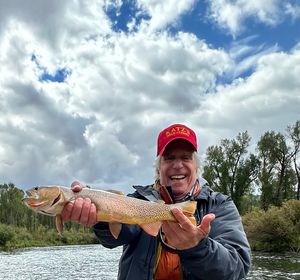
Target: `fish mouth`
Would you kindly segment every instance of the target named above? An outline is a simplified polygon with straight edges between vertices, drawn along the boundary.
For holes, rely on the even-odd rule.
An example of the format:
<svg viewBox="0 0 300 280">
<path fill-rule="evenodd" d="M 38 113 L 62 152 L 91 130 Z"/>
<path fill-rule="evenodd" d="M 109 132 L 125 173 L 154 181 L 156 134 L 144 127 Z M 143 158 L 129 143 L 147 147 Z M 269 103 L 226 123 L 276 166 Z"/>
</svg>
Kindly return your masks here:
<svg viewBox="0 0 300 280">
<path fill-rule="evenodd" d="M 47 203 L 47 201 L 43 201 L 39 202 L 35 201 L 31 201 L 29 200 L 28 202 L 28 198 L 25 198 L 23 199 L 29 207 L 34 208 L 40 207 L 46 205 Z"/>
</svg>

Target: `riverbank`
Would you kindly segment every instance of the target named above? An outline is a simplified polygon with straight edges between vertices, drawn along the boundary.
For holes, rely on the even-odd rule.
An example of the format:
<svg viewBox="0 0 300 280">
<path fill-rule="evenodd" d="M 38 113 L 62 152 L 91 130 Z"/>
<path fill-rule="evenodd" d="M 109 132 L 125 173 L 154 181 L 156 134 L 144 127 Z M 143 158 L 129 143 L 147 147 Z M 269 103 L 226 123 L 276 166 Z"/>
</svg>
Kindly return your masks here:
<svg viewBox="0 0 300 280">
<path fill-rule="evenodd" d="M 64 231 L 62 236 L 59 235 L 55 229 L 49 229 L 40 225 L 35 231 L 31 232 L 26 228 L 22 227 L 18 227 L 2 224 L 0 224 L 0 251 L 12 251 L 18 249 L 34 247 L 60 246 L 71 245 L 82 245 L 97 244 L 99 243 L 93 232 L 90 228 L 85 228 L 81 226 L 76 228 L 71 228 Z M 258 252 L 275 252 L 279 253 L 292 252 L 300 252 L 298 243 L 300 239 L 299 235 L 294 237 L 295 242 L 286 246 L 286 239 L 282 240 L 281 243 L 271 238 L 264 241 L 264 235 L 260 236 L 256 236 L 252 239 L 253 234 L 251 234 L 249 240 L 252 250 Z M 247 228 L 248 219 L 245 228 Z M 298 238 L 298 242 L 297 241 L 296 238 Z M 298 247 L 295 246 L 296 243 Z"/>
<path fill-rule="evenodd" d="M 59 246 L 66 245 L 77 245 L 98 244 L 97 240 L 94 234 L 91 229 L 86 228 L 82 227 L 65 230 L 61 236 L 57 233 L 55 229 L 49 229 L 45 227 L 40 225 L 35 231 L 31 232 L 25 227 L 18 227 L 2 224 L 0 224 L 0 251 L 12 251 L 17 249 L 33 247 Z"/>
</svg>

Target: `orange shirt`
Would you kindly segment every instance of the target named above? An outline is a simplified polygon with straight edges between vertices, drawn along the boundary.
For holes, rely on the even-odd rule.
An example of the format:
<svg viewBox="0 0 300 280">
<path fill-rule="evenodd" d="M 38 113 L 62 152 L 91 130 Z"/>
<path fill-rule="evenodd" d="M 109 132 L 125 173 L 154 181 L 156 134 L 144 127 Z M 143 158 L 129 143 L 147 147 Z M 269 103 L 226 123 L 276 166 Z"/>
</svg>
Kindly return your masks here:
<svg viewBox="0 0 300 280">
<path fill-rule="evenodd" d="M 180 258 L 178 254 L 174 254 L 167 251 L 162 248 L 161 249 L 160 254 L 156 270 L 154 279 L 157 280 L 178 280 L 182 279 L 182 269 L 180 261 Z"/>
<path fill-rule="evenodd" d="M 160 243 L 158 243 L 157 256 L 155 273 L 154 280 L 182 280 L 182 268 L 179 255 L 174 253 L 169 252 L 163 248 Z M 167 204 L 172 204 L 173 202 L 165 187 L 155 185 L 155 188 L 158 189 L 162 197 Z M 194 194 L 197 195 L 200 191 L 200 186 L 201 185 L 197 184 L 194 190 Z"/>
</svg>

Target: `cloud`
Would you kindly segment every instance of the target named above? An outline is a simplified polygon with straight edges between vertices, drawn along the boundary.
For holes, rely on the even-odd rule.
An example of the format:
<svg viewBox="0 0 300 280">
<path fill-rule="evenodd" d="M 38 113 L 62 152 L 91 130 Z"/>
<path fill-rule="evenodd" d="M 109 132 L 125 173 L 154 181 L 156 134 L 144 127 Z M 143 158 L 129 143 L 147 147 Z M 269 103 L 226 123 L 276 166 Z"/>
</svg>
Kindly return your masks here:
<svg viewBox="0 0 300 280">
<path fill-rule="evenodd" d="M 137 6 L 150 16 L 150 20 L 144 23 L 146 24 L 150 31 L 160 30 L 170 24 L 176 24 L 176 20 L 185 13 L 191 10 L 196 1 L 194 0 L 167 0 L 163 1 L 157 0 L 137 0 Z"/>
<path fill-rule="evenodd" d="M 296 4 L 294 5 L 290 3 L 286 3 L 285 6 L 285 13 L 287 16 L 291 16 L 292 20 L 294 21 L 298 19 L 299 17 L 300 19 L 300 5 L 296 5 Z"/>
<path fill-rule="evenodd" d="M 215 140 L 221 135 L 225 138 L 232 138 L 242 131 L 248 130 L 253 138 L 254 144 L 264 132 L 269 130 L 284 131 L 288 125 L 294 124 L 299 117 L 300 99 L 299 88 L 300 90 L 300 82 L 297 77 L 300 70 L 300 53 L 299 49 L 295 49 L 290 53 L 276 52 L 264 55 L 258 61 L 257 67 L 252 75 L 245 79 L 237 79 L 231 84 L 218 86 L 214 95 L 208 95 L 206 99 L 202 102 L 198 112 L 194 114 L 191 121 L 199 127 L 200 137 L 206 140 L 207 144 Z"/>
<path fill-rule="evenodd" d="M 175 23 L 184 14 L 193 8 L 195 1 L 179 1 L 177 7 L 174 1 L 140 1 L 135 3 L 152 16 L 128 32 L 116 31 L 106 11 L 106 5 L 115 3 L 120 11 L 124 2 L 82 1 L 69 1 L 63 3 L 56 1 L 42 5 L 40 1 L 31 1 L 25 5 L 22 1 L 10 1 L 8 5 L 0 4 L 0 49 L 0 87 L 0 177 L 3 182 L 12 182 L 23 188 L 38 184 L 70 184 L 74 178 L 100 187 L 120 188 L 127 192 L 132 184 L 150 184 L 153 179 L 153 162 L 155 157 L 156 137 L 160 130 L 172 123 L 184 123 L 194 128 L 198 132 L 200 151 L 203 156 L 206 147 L 225 137 L 232 137 L 246 128 L 256 137 L 267 128 L 282 128 L 298 117 L 299 99 L 299 48 L 295 47 L 290 53 L 280 53 L 276 47 L 267 48 L 260 45 L 257 51 L 247 40 L 235 42 L 228 51 L 213 48 L 194 34 L 179 31 L 172 34 L 164 27 Z M 235 81 L 221 84 L 219 79 L 228 75 Z M 254 70 L 246 78 L 239 78 L 250 66 Z M 53 77 L 63 69 L 65 76 L 57 81 Z M 163 11 L 160 18 L 157 13 L 158 8 Z M 43 19 L 48 10 L 49 17 Z"/>
<path fill-rule="evenodd" d="M 295 18 L 299 16 L 297 11 L 295 11 L 289 1 L 269 0 L 264 1 L 256 0 L 251 1 L 243 0 L 231 1 L 233 0 L 214 0 L 206 2 L 209 3 L 208 16 L 211 20 L 217 24 L 219 28 L 227 30 L 231 35 L 235 37 L 239 35 L 246 27 L 246 20 L 251 19 L 269 26 L 275 26 L 281 23 L 285 17 L 287 13 L 293 13 Z"/>
<path fill-rule="evenodd" d="M 105 185 L 110 184 L 129 185 L 133 179 L 139 177 L 141 181 L 153 174 L 152 163 L 154 159 L 156 141 L 155 136 L 164 125 L 173 122 L 174 118 L 180 120 L 184 119 L 199 106 L 199 99 L 214 86 L 217 79 L 232 63 L 225 51 L 212 49 L 192 34 L 182 33 L 172 36 L 166 32 L 146 34 L 141 30 L 131 34 L 101 31 L 96 37 L 76 35 L 68 28 L 74 25 L 92 26 L 94 19 L 89 13 L 78 22 L 74 14 L 68 19 L 67 30 L 59 31 L 53 38 L 44 33 L 42 28 L 33 28 L 30 23 L 23 25 L 23 16 L 16 18 L 13 23 L 9 22 L 0 42 L 1 46 L 0 62 L 7 67 L 0 69 L 1 115 L 5 116 L 1 121 L 0 154 L 2 158 L 0 165 L 1 177 L 5 181 L 11 181 L 24 187 L 33 184 L 57 183 L 66 184 L 77 178 L 89 183 Z M 60 69 L 68 69 L 69 73 L 62 82 L 53 82 L 41 79 L 44 72 L 54 76 Z M 73 2 L 69 2 L 64 8 L 65 13 L 71 9 L 76 10 Z"/>
<path fill-rule="evenodd" d="M 261 44 L 257 45 L 255 42 L 256 36 L 251 36 L 245 38 L 241 40 L 235 40 L 231 45 L 228 51 L 230 56 L 234 62 L 234 67 L 231 68 L 232 71 L 228 71 L 226 75 L 227 75 L 227 79 L 231 81 L 238 77 L 249 76 L 255 69 L 260 58 L 265 56 L 271 53 L 277 52 L 281 49 L 276 45 L 272 46 L 266 46 L 265 44 Z"/>
</svg>

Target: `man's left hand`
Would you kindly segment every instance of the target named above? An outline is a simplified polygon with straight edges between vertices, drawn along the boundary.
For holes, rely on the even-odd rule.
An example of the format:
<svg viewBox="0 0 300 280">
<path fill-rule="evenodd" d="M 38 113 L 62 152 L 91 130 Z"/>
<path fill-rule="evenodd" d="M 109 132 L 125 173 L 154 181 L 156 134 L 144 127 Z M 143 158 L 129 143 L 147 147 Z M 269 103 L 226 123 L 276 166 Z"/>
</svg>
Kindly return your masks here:
<svg viewBox="0 0 300 280">
<path fill-rule="evenodd" d="M 180 209 L 175 208 L 171 211 L 178 222 L 173 222 L 165 221 L 163 222 L 162 229 L 166 237 L 166 243 L 175 248 L 179 250 L 189 249 L 199 244 L 201 240 L 207 237 L 210 231 L 210 226 L 211 222 L 215 219 L 215 215 L 211 213 L 204 216 L 200 225 L 196 226 L 186 217 Z"/>
</svg>

